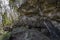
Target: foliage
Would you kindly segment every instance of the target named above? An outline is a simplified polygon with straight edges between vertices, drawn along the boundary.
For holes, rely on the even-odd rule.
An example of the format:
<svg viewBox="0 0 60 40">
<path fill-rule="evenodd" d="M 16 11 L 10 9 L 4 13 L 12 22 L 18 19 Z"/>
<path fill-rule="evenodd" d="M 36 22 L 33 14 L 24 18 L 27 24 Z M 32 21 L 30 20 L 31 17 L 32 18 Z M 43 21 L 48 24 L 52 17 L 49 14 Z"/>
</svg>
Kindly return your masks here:
<svg viewBox="0 0 60 40">
<path fill-rule="evenodd" d="M 12 20 L 9 20 L 6 13 L 5 12 L 2 16 L 3 20 L 3 26 L 6 25 L 8 25 L 12 23 Z"/>
</svg>

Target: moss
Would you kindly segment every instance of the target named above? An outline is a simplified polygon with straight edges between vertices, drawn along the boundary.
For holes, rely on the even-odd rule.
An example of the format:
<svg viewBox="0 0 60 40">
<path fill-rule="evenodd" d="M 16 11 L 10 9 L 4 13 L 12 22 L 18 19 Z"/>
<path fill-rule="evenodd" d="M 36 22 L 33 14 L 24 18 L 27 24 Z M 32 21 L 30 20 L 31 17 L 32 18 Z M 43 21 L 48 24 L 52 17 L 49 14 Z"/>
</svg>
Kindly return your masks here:
<svg viewBox="0 0 60 40">
<path fill-rule="evenodd" d="M 11 32 L 3 32 L 1 36 L 0 34 L 0 40 L 8 40 L 10 36 Z"/>
<path fill-rule="evenodd" d="M 10 25 L 12 22 L 12 20 L 9 20 L 6 13 L 5 12 L 3 16 L 2 14 L 3 22 L 3 26 L 8 25 Z"/>
<path fill-rule="evenodd" d="M 14 0 L 10 0 L 11 1 L 8 1 L 12 3 L 16 1 Z"/>
</svg>

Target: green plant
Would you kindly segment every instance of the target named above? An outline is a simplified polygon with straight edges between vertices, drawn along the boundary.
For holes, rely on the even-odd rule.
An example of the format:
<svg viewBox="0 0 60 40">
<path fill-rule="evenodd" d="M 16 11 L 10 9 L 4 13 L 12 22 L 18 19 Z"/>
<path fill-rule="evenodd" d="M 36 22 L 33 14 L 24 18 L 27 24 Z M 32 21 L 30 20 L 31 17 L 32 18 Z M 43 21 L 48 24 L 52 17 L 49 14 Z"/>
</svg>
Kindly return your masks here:
<svg viewBox="0 0 60 40">
<path fill-rule="evenodd" d="M 12 23 L 12 20 L 9 20 L 6 13 L 5 12 L 2 16 L 3 20 L 3 26 L 6 25 L 8 25 Z"/>
</svg>

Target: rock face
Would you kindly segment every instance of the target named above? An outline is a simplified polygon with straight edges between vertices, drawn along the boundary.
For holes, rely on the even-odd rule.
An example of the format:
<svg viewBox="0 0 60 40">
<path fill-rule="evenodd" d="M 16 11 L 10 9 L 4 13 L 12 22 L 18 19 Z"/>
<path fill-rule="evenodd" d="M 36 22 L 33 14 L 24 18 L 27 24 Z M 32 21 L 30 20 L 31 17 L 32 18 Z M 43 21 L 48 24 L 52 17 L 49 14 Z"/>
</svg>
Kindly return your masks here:
<svg viewBox="0 0 60 40">
<path fill-rule="evenodd" d="M 56 38 L 58 34 L 59 37 L 58 33 L 60 33 L 56 30 L 60 30 L 60 1 L 58 0 L 0 0 L 0 24 L 0 29 L 4 31 L 3 32 L 5 31 L 6 33 L 7 31 L 12 33 L 10 34 L 11 36 L 9 40 L 57 40 L 57 37 L 56 39 L 54 38 L 56 35 Z M 51 23 L 48 21 L 49 20 L 51 21 Z M 2 24 L 4 27 L 1 26 Z M 53 24 L 54 26 L 55 27 L 52 26 Z M 46 19 L 47 21 L 45 21 Z M 12 24 L 12 28 L 11 26 Z M 58 40 L 60 40 L 59 38 Z M 44 23 L 45 22 L 45 25 Z"/>
<path fill-rule="evenodd" d="M 18 34 L 18 32 L 12 35 L 12 40 L 50 40 L 50 39 L 39 32 L 39 31 L 31 29 L 27 29 L 29 30 L 20 31 Z M 17 31 L 19 29 L 18 27 Z M 16 31 L 15 30 L 15 32 L 16 32 Z"/>
<path fill-rule="evenodd" d="M 32 24 L 29 24 L 29 25 L 27 24 L 27 25 L 25 24 L 24 27 L 22 25 L 19 25 L 23 27 L 17 27 L 12 30 L 12 35 L 11 37 L 10 40 L 37 40 L 38 39 L 38 40 L 60 40 L 60 30 L 54 26 L 54 25 L 51 23 L 51 21 L 45 19 L 45 20 L 40 21 L 39 27 L 38 26 L 34 26 Z M 37 23 L 36 24 L 33 23 L 34 25 L 37 25 Z M 28 27 L 25 27 L 25 25 L 28 26 Z M 31 27 L 29 28 L 29 26 Z M 30 25 L 31 25 L 31 26 Z"/>
</svg>

